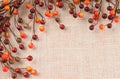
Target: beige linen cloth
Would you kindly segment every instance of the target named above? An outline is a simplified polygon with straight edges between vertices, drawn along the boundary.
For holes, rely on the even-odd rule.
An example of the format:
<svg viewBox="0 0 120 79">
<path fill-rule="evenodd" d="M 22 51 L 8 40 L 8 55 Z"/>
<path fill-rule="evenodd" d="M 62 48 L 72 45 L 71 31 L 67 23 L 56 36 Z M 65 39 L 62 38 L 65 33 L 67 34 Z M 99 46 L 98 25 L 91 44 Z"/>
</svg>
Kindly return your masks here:
<svg viewBox="0 0 120 79">
<path fill-rule="evenodd" d="M 21 54 L 17 54 L 22 57 L 26 56 L 30 54 L 33 55 L 34 59 L 32 62 L 29 62 L 25 61 L 18 66 L 21 67 L 25 67 L 26 65 L 30 65 L 38 70 L 38 75 L 36 76 L 32 76 L 28 79 L 120 79 L 120 24 L 113 24 L 113 28 L 111 30 L 106 28 L 103 31 L 99 30 L 98 26 L 96 26 L 94 31 L 90 31 L 89 29 L 89 25 L 87 22 L 87 16 L 83 19 L 75 19 L 69 15 L 68 16 L 68 11 L 64 11 L 62 14 L 62 10 L 60 10 L 62 23 L 66 25 L 66 29 L 64 30 L 60 30 L 57 24 L 58 23 L 55 23 L 53 19 L 51 19 L 47 20 L 46 29 L 45 33 L 41 33 L 38 28 L 39 28 L 39 24 L 36 28 L 36 32 L 39 36 L 39 40 L 34 42 L 36 46 L 36 48 L 32 50 L 28 49 L 24 51 L 19 50 Z M 0 69 L 0 79 L 10 79 L 10 74 L 8 73 L 3 73 Z M 30 41 L 31 33 L 31 31 L 27 30 L 25 30 L 28 35 L 28 39 L 24 39 L 24 43 L 27 45 Z M 17 79 L 26 79 L 20 76 L 21 77 Z M 107 22 L 101 21 L 101 23 L 109 23 Z M 23 15 L 26 16 L 28 15 Z"/>
</svg>

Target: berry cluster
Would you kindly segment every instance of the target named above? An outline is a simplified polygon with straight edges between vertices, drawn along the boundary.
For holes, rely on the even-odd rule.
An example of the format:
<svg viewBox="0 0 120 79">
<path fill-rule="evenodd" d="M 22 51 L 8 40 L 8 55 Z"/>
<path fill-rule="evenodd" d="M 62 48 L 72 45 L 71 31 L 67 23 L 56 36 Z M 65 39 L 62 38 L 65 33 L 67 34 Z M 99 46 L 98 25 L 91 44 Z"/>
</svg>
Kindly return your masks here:
<svg viewBox="0 0 120 79">
<path fill-rule="evenodd" d="M 35 47 L 33 41 L 38 39 L 38 35 L 37 35 L 35 30 L 36 28 L 36 24 L 40 26 L 39 27 L 40 32 L 44 32 L 46 28 L 45 27 L 46 19 L 48 18 L 52 18 L 58 23 L 59 27 L 61 30 L 65 29 L 65 25 L 62 23 L 61 22 L 60 16 L 58 8 L 62 9 L 63 7 L 67 7 L 68 5 L 69 14 L 70 14 L 75 18 L 84 18 L 85 13 L 86 14 L 88 14 L 93 17 L 88 18 L 88 22 L 90 23 L 89 29 L 94 31 L 94 27 L 97 25 L 99 24 L 99 25 L 99 29 L 101 30 L 105 30 L 106 25 L 108 29 L 112 28 L 112 24 L 113 22 L 118 23 L 120 19 L 119 18 L 118 14 L 120 14 L 119 2 L 120 2 L 119 0 L 2 0 L 0 3 L 0 61 L 2 65 L 2 68 L 3 72 L 7 72 L 9 70 L 11 73 L 12 78 L 15 79 L 17 76 L 17 74 L 21 74 L 25 77 L 29 77 L 30 74 L 36 75 L 37 73 L 37 71 L 30 66 L 28 66 L 25 68 L 13 68 L 12 65 L 13 64 L 17 62 L 20 62 L 21 59 L 26 59 L 29 61 L 31 61 L 33 57 L 30 54 L 28 57 L 24 58 L 20 58 L 19 56 L 15 56 L 18 51 L 18 48 L 14 45 L 11 42 L 10 37 L 10 33 L 13 35 L 18 45 L 19 49 L 24 50 L 25 48 L 24 43 L 23 45 L 22 39 L 24 39 L 28 36 L 27 35 L 24 30 L 25 29 L 32 28 L 32 33 L 33 31 L 30 42 L 27 47 L 31 49 Z M 24 17 L 20 16 L 21 11 L 20 10 L 22 9 L 18 9 L 23 5 L 25 5 L 26 11 L 29 11 L 28 18 L 31 21 L 27 23 L 24 21 Z M 107 20 L 110 22 L 107 24 L 101 24 L 97 23 L 100 21 L 98 20 Z M 107 5 L 106 10 L 103 10 L 104 3 L 105 1 Z M 17 35 L 16 31 L 12 31 L 14 30 L 11 28 L 13 28 L 19 32 L 19 35 Z M 13 17 L 13 20 L 12 20 L 14 24 L 10 24 L 12 23 L 10 21 L 11 17 Z M 39 9 L 41 8 L 46 10 L 45 11 L 43 14 L 43 11 Z M 31 24 L 32 22 L 32 26 L 30 26 Z"/>
<path fill-rule="evenodd" d="M 76 17 L 83 18 L 86 11 L 87 14 L 88 12 L 90 16 L 93 16 L 89 18 L 88 17 L 88 21 L 91 25 L 89 27 L 90 30 L 94 30 L 94 28 L 102 18 L 102 20 L 106 20 L 111 21 L 107 24 L 102 24 L 102 22 L 99 26 L 99 29 L 102 30 L 106 29 L 105 28 L 106 25 L 108 29 L 109 27 L 109 29 L 112 28 L 112 24 L 113 22 L 118 23 L 120 19 L 118 15 L 119 14 L 120 14 L 119 0 L 73 0 L 73 3 L 72 3 L 68 0 L 66 1 L 68 1 L 68 5 L 70 9 L 69 12 L 74 18 L 78 18 Z M 77 13 L 76 8 L 77 8 L 77 4 L 78 6 L 80 11 Z M 105 1 L 107 6 L 106 9 L 105 11 L 104 9 L 105 5 L 104 4 Z"/>
<path fill-rule="evenodd" d="M 18 10 L 21 5 L 26 1 L 24 0 L 2 0 L 0 3 L 0 62 L 2 67 L 2 71 L 4 72 L 8 72 L 8 70 L 11 74 L 11 76 L 13 79 L 17 78 L 18 75 L 22 75 L 27 78 L 28 77 L 31 75 L 35 75 L 37 74 L 37 70 L 31 67 L 32 66 L 22 67 L 24 68 L 16 67 L 14 65 L 15 63 L 19 63 L 22 61 L 20 60 L 25 60 L 32 61 L 33 59 L 34 58 L 30 55 L 24 58 L 22 58 L 17 55 L 18 51 L 20 49 L 23 50 L 25 49 L 25 47 L 23 43 L 22 44 L 22 39 L 27 37 L 25 36 L 27 36 L 23 30 L 23 26 L 24 28 L 28 28 L 29 26 L 28 24 L 23 21 L 23 20 L 19 15 L 19 14 Z M 15 46 L 15 45 L 11 43 L 10 36 L 11 33 L 14 37 L 16 41 L 16 42 L 18 45 L 19 49 Z M 12 25 L 11 24 L 10 20 L 13 15 L 14 21 L 14 26 Z M 14 28 L 19 31 L 20 35 L 17 35 L 13 29 Z M 33 48 L 34 46 L 32 42 L 28 45 L 29 48 Z M 37 39 L 37 36 L 35 35 L 33 35 L 32 39 Z"/>
</svg>

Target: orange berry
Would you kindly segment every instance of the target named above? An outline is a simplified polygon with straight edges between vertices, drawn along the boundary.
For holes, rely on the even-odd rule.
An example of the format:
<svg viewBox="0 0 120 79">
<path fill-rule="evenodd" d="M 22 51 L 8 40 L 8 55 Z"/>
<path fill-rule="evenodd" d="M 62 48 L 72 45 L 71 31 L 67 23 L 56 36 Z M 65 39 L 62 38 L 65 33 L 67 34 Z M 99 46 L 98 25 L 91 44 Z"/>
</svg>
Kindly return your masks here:
<svg viewBox="0 0 120 79">
<path fill-rule="evenodd" d="M 79 0 L 73 0 L 74 3 L 77 4 L 79 3 Z"/>
<path fill-rule="evenodd" d="M 104 30 L 105 26 L 102 24 L 100 24 L 99 28 L 102 30 Z"/>
<path fill-rule="evenodd" d="M 9 68 L 7 66 L 3 66 L 2 69 L 3 72 L 7 72 Z"/>
<path fill-rule="evenodd" d="M 9 33 L 7 32 L 5 32 L 4 35 L 7 39 L 9 37 Z"/>
<path fill-rule="evenodd" d="M 14 15 L 18 15 L 18 10 L 16 8 L 13 12 Z"/>
<path fill-rule="evenodd" d="M 40 28 L 39 28 L 42 33 L 45 29 L 45 27 L 44 26 L 40 26 Z"/>
<path fill-rule="evenodd" d="M 55 2 L 55 5 L 58 6 L 59 4 L 59 2 Z"/>
<path fill-rule="evenodd" d="M 31 71 L 32 76 L 33 75 L 37 75 L 37 69 L 36 71 L 35 69 Z"/>
<path fill-rule="evenodd" d="M 84 2 L 87 6 L 88 4 L 89 6 L 90 2 L 89 0 L 85 0 Z"/>
<path fill-rule="evenodd" d="M 31 71 L 32 69 L 32 67 L 31 66 L 27 66 L 26 69 L 27 71 Z"/>
<path fill-rule="evenodd" d="M 118 16 L 117 15 L 114 19 L 114 20 L 117 24 L 120 20 Z"/>
<path fill-rule="evenodd" d="M 5 51 L 4 53 L 3 51 L 2 58 L 3 60 L 7 59 L 9 56 L 9 52 Z"/>
<path fill-rule="evenodd" d="M 33 47 L 34 49 L 34 44 L 32 42 L 28 44 L 28 47 L 32 49 Z"/>
<path fill-rule="evenodd" d="M 25 33 L 23 32 L 20 33 L 21 38 L 26 38 L 27 37 Z"/>
<path fill-rule="evenodd" d="M 53 15 L 50 11 L 46 11 L 45 14 L 47 17 L 52 17 Z"/>
<path fill-rule="evenodd" d="M 3 0 L 3 4 L 6 5 L 10 2 L 7 0 Z"/>
<path fill-rule="evenodd" d="M 8 11 L 9 9 L 10 11 L 10 6 L 8 5 L 7 5 L 3 8 Z"/>
<path fill-rule="evenodd" d="M 57 16 L 58 15 L 58 11 L 55 10 L 53 13 L 54 16 Z"/>
<path fill-rule="evenodd" d="M 47 11 L 45 13 L 46 16 L 49 16 L 49 13 L 51 12 Z"/>
<path fill-rule="evenodd" d="M 53 17 L 53 14 L 50 12 L 48 17 L 50 18 Z"/>
<path fill-rule="evenodd" d="M 35 21 L 37 22 L 35 23 L 40 23 L 40 19 L 38 18 L 37 17 Z"/>
<path fill-rule="evenodd" d="M 115 10 L 113 9 L 111 10 L 110 10 L 109 14 L 112 15 L 116 14 L 115 13 Z"/>
<path fill-rule="evenodd" d="M 78 15 L 81 19 L 82 18 L 84 17 L 84 13 L 83 12 L 79 12 Z"/>
<path fill-rule="evenodd" d="M 26 8 L 29 9 L 31 8 L 31 4 L 27 3 L 29 4 L 26 4 Z"/>
<path fill-rule="evenodd" d="M 5 54 L 2 54 L 2 60 L 6 60 L 9 56 Z"/>
<path fill-rule="evenodd" d="M 3 53 L 3 54 L 8 55 L 10 54 L 8 53 L 10 52 L 6 51 L 4 52 Z"/>
<path fill-rule="evenodd" d="M 96 17 L 99 13 L 100 12 L 96 10 L 95 12 L 94 10 L 94 14 Z"/>
</svg>

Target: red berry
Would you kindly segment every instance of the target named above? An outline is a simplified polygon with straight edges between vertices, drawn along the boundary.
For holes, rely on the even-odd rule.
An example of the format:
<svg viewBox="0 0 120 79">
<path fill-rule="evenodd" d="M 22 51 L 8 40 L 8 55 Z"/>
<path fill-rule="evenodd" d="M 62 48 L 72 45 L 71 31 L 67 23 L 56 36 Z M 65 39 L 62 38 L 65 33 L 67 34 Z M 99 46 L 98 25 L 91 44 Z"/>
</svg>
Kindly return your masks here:
<svg viewBox="0 0 120 79">
<path fill-rule="evenodd" d="M 26 33 L 22 32 L 20 34 L 21 38 L 26 38 L 27 37 Z"/>
<path fill-rule="evenodd" d="M 24 49 L 24 45 L 23 44 L 19 44 L 19 48 L 22 49 Z"/>
<path fill-rule="evenodd" d="M 58 5 L 59 8 L 63 8 L 64 7 L 64 3 L 63 2 L 59 2 Z"/>
<path fill-rule="evenodd" d="M 15 71 L 17 73 L 21 73 L 21 69 L 20 68 L 16 68 Z"/>
<path fill-rule="evenodd" d="M 53 9 L 53 6 L 51 5 L 47 5 L 48 9 L 51 10 Z"/>
<path fill-rule="evenodd" d="M 90 25 L 89 29 L 92 30 L 94 30 L 94 25 Z"/>
<path fill-rule="evenodd" d="M 28 76 L 29 78 L 29 73 L 28 72 L 24 72 L 23 75 L 23 76 L 27 78 Z"/>
<path fill-rule="evenodd" d="M 112 24 L 110 23 L 108 23 L 107 26 L 109 29 L 112 28 Z"/>
<path fill-rule="evenodd" d="M 42 7 L 44 6 L 44 3 L 43 2 L 39 2 L 39 6 Z"/>
<path fill-rule="evenodd" d="M 83 3 L 82 5 L 81 3 L 79 6 L 80 9 L 83 9 L 84 7 Z"/>
<path fill-rule="evenodd" d="M 32 39 L 35 40 L 39 39 L 38 38 L 38 37 L 35 33 L 33 36 L 32 34 Z"/>
<path fill-rule="evenodd" d="M 18 30 L 22 30 L 22 26 L 20 25 L 18 25 L 17 28 Z"/>
<path fill-rule="evenodd" d="M 27 58 L 28 61 L 32 61 L 33 59 L 33 58 L 30 54 Z"/>
<path fill-rule="evenodd" d="M 8 21 L 6 21 L 4 25 L 5 27 L 9 27 L 10 26 L 10 22 Z"/>
<path fill-rule="evenodd" d="M 0 46 L 0 51 L 3 51 L 4 47 L 2 46 Z"/>
<path fill-rule="evenodd" d="M 13 79 L 17 78 L 17 74 L 16 73 L 12 73 L 11 76 Z"/>
<path fill-rule="evenodd" d="M 60 29 L 65 29 L 65 26 L 62 24 L 60 24 L 59 28 L 60 26 Z"/>
<path fill-rule="evenodd" d="M 13 51 L 14 53 L 17 52 L 17 48 L 15 47 L 13 47 L 12 49 L 12 53 Z"/>
<path fill-rule="evenodd" d="M 40 20 L 41 25 L 42 24 L 45 24 L 45 20 L 41 19 L 43 20 Z"/>
<path fill-rule="evenodd" d="M 3 72 L 7 72 L 9 68 L 7 66 L 3 66 L 2 69 Z"/>
</svg>

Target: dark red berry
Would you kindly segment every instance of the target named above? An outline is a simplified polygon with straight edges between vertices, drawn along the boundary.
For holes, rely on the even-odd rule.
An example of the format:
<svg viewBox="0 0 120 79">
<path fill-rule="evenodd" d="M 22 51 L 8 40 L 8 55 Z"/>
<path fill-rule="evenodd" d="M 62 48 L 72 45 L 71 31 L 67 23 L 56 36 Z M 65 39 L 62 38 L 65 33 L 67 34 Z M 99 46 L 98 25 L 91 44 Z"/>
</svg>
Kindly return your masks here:
<svg viewBox="0 0 120 79">
<path fill-rule="evenodd" d="M 43 2 L 39 2 L 39 6 L 42 7 L 44 6 L 44 3 Z"/>
<path fill-rule="evenodd" d="M 63 2 L 59 2 L 58 5 L 59 8 L 65 7 L 64 6 Z"/>
<path fill-rule="evenodd" d="M 22 49 L 24 49 L 24 45 L 23 44 L 19 44 L 19 48 Z"/>
<path fill-rule="evenodd" d="M 73 13 L 73 17 L 76 18 L 77 18 L 77 13 Z"/>
<path fill-rule="evenodd" d="M 4 25 L 5 27 L 9 27 L 10 26 L 10 22 L 8 21 L 6 21 Z"/>
<path fill-rule="evenodd" d="M 98 4 L 97 2 L 95 5 L 95 8 L 99 8 L 100 6 L 99 2 Z"/>
<path fill-rule="evenodd" d="M 17 78 L 17 74 L 16 73 L 12 73 L 11 76 L 13 79 Z"/>
<path fill-rule="evenodd" d="M 30 11 L 31 13 L 35 13 L 36 9 L 35 11 L 35 8 L 31 8 Z"/>
<path fill-rule="evenodd" d="M 39 0 L 35 0 L 34 2 L 35 4 L 39 4 Z"/>
<path fill-rule="evenodd" d="M 108 11 L 112 10 L 112 6 L 108 6 L 107 9 Z"/>
<path fill-rule="evenodd" d="M 27 58 L 28 61 L 32 61 L 33 59 L 33 58 L 30 54 Z"/>
<path fill-rule="evenodd" d="M 73 8 L 72 10 L 71 8 L 69 11 L 70 14 L 73 14 L 74 12 Z"/>
<path fill-rule="evenodd" d="M 87 12 L 89 12 L 90 8 L 87 6 L 83 9 Z"/>
<path fill-rule="evenodd" d="M 21 73 L 21 69 L 20 68 L 16 68 L 15 71 L 17 73 Z"/>
<path fill-rule="evenodd" d="M 108 28 L 112 28 L 112 24 L 110 23 L 108 23 L 107 26 Z"/>
<path fill-rule="evenodd" d="M 4 47 L 2 46 L 0 46 L 0 51 L 3 51 Z"/>
<path fill-rule="evenodd" d="M 94 30 L 94 25 L 90 25 L 89 29 L 92 30 Z"/>
<path fill-rule="evenodd" d="M 12 53 L 13 51 L 14 53 L 17 52 L 17 48 L 15 47 L 13 47 L 12 49 Z"/>
<path fill-rule="evenodd" d="M 23 76 L 27 78 L 28 76 L 29 78 L 29 73 L 28 72 L 24 72 L 23 75 Z"/>
<path fill-rule="evenodd" d="M 102 16 L 103 19 L 106 19 L 107 18 L 107 14 L 105 13 L 103 13 Z"/>
<path fill-rule="evenodd" d="M 22 30 L 22 26 L 20 25 L 18 25 L 17 28 L 18 30 Z"/>
<path fill-rule="evenodd" d="M 113 20 L 114 16 L 113 15 L 109 15 L 108 18 L 109 20 Z"/>
<path fill-rule="evenodd" d="M 38 37 L 35 33 L 33 36 L 32 34 L 32 39 L 35 40 L 39 39 L 38 38 Z"/>
<path fill-rule="evenodd" d="M 33 19 L 33 17 L 34 17 L 32 13 L 31 12 L 28 16 L 29 19 Z"/>
<path fill-rule="evenodd" d="M 42 24 L 45 24 L 45 20 L 41 19 L 43 20 L 40 20 L 41 25 Z"/>
<path fill-rule="evenodd" d="M 59 25 L 60 29 L 65 29 L 65 28 L 64 24 L 61 24 Z"/>
<path fill-rule="evenodd" d="M 53 9 L 53 6 L 51 5 L 47 5 L 48 9 L 51 10 Z"/>
<path fill-rule="evenodd" d="M 79 7 L 81 9 L 85 8 L 84 7 L 84 4 L 80 4 Z"/>
<path fill-rule="evenodd" d="M 10 43 L 9 39 L 5 38 L 7 39 L 4 39 L 4 44 L 6 44 L 6 45 Z"/>
<path fill-rule="evenodd" d="M 17 1 L 14 1 L 12 4 L 13 7 L 18 8 L 19 8 L 19 5 Z"/>
</svg>

